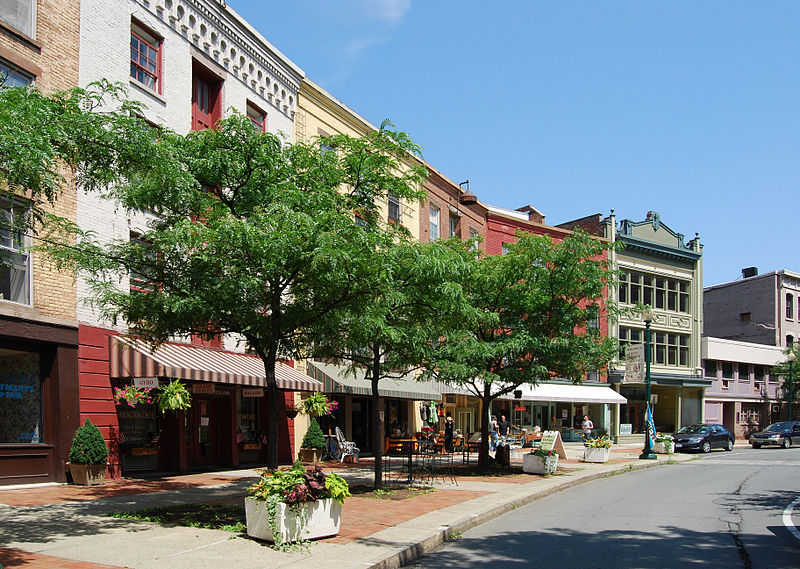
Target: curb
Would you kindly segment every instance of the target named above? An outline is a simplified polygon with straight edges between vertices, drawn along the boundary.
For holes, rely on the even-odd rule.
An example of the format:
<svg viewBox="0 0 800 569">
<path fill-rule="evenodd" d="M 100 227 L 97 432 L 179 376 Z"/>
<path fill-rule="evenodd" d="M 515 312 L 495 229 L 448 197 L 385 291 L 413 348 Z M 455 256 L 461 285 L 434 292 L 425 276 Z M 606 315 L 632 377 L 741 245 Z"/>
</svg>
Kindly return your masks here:
<svg viewBox="0 0 800 569">
<path fill-rule="evenodd" d="M 589 482 L 606 477 L 659 466 L 675 464 L 678 462 L 659 461 L 651 462 L 641 463 L 630 463 L 621 467 L 602 472 L 593 473 L 551 488 L 536 491 L 524 496 L 512 499 L 476 514 L 464 517 L 446 526 L 442 526 L 429 536 L 418 542 L 404 547 L 373 564 L 369 565 L 369 569 L 398 569 L 405 566 L 437 548 L 443 543 L 450 540 L 452 535 L 463 532 L 485 523 L 503 514 L 564 490 Z"/>
</svg>

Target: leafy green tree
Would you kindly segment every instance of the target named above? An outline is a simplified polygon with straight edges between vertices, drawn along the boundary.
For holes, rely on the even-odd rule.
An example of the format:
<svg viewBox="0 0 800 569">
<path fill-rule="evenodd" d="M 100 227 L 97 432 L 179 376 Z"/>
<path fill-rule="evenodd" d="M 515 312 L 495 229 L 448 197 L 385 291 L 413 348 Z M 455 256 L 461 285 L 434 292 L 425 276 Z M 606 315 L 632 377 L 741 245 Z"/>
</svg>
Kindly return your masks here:
<svg viewBox="0 0 800 569">
<path fill-rule="evenodd" d="M 380 401 L 379 388 L 382 379 L 402 377 L 418 368 L 426 347 L 450 329 L 457 318 L 469 318 L 471 308 L 466 301 L 460 282 L 464 280 L 471 253 L 459 243 L 396 241 L 375 252 L 374 265 L 381 268 L 372 287 L 366 294 L 367 303 L 345 313 L 336 313 L 329 321 L 329 332 L 320 335 L 315 348 L 315 354 L 347 365 L 353 374 L 363 371 L 371 384 L 372 396 L 370 423 L 372 450 L 374 457 L 374 486 L 379 489 L 383 483 L 382 465 L 383 445 L 379 419 Z"/>
<path fill-rule="evenodd" d="M 315 417 L 310 420 L 309 427 L 302 441 L 301 448 L 310 449 L 324 449 L 326 444 L 325 438 L 321 428 Z"/>
<path fill-rule="evenodd" d="M 535 385 L 543 380 L 559 377 L 580 381 L 588 370 L 603 369 L 616 353 L 617 341 L 601 337 L 598 329 L 587 325 L 601 311 L 603 294 L 612 275 L 607 262 L 602 258 L 609 245 L 579 231 L 557 244 L 548 237 L 520 233 L 518 242 L 508 246 L 508 253 L 501 256 L 487 256 L 474 259 L 472 269 L 463 284 L 468 301 L 481 317 L 467 320 L 431 345 L 425 360 L 430 373 L 444 381 L 463 387 L 481 399 L 482 407 L 480 462 L 484 469 L 488 466 L 489 436 L 489 408 L 496 398 L 511 393 L 524 384 Z"/>
<path fill-rule="evenodd" d="M 374 265 L 374 251 L 394 239 L 393 228 L 381 225 L 376 202 L 388 191 L 407 199 L 420 199 L 421 167 L 406 168 L 400 160 L 418 150 L 404 133 L 398 132 L 388 123 L 361 139 L 335 135 L 323 141 L 332 151 L 321 151 L 319 144 L 286 144 L 274 135 L 256 132 L 247 118 L 237 114 L 219 122 L 216 129 L 181 135 L 161 130 L 156 146 L 158 165 L 130 176 L 103 192 L 131 211 L 150 213 L 150 223 L 139 240 L 104 244 L 76 227 L 66 227 L 78 236 L 77 245 L 49 248 L 61 263 L 72 263 L 89 278 L 94 300 L 105 319 L 127 321 L 131 333 L 156 344 L 176 335 L 193 335 L 208 338 L 237 333 L 264 363 L 269 414 L 267 433 L 268 466 L 278 466 L 278 389 L 274 372 L 279 359 L 304 357 L 317 339 L 318 323 L 339 310 L 355 310 L 365 303 L 381 269 Z M 132 273 L 153 285 L 135 293 L 119 289 L 119 274 Z"/>
<path fill-rule="evenodd" d="M 782 363 L 771 368 L 770 373 L 771 376 L 779 376 L 781 384 L 780 388 L 782 395 L 782 399 L 788 402 L 791 399 L 793 407 L 793 414 L 795 414 L 795 406 L 800 395 L 800 342 L 796 342 L 784 351 L 787 356 L 792 352 L 795 356 L 795 360 L 791 366 L 791 372 L 792 381 L 790 390 L 789 379 L 790 364 L 788 359 Z M 792 416 L 787 419 L 791 420 Z"/>
</svg>

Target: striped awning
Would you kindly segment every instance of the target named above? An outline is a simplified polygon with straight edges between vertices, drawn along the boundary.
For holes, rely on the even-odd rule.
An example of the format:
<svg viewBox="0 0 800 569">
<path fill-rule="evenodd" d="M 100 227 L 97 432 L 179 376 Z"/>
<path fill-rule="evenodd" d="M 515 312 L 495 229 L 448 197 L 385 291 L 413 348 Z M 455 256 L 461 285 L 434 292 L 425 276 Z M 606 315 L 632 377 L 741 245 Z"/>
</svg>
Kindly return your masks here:
<svg viewBox="0 0 800 569">
<path fill-rule="evenodd" d="M 372 395 L 371 381 L 366 378 L 365 370 L 358 370 L 355 376 L 344 367 L 331 364 L 316 362 L 308 362 L 308 373 L 324 384 L 325 393 L 334 393 L 368 396 Z M 384 378 L 379 381 L 379 396 L 414 400 L 439 401 L 443 398 L 437 390 L 426 382 L 417 381 L 411 373 L 399 378 Z"/>
<path fill-rule="evenodd" d="M 267 381 L 262 360 L 255 356 L 184 344 L 165 343 L 154 349 L 144 342 L 128 338 L 112 336 L 110 344 L 110 377 L 117 378 L 161 377 L 247 386 L 264 386 Z M 322 391 L 322 383 L 306 375 L 283 363 L 276 363 L 276 381 L 279 389 L 298 391 Z"/>
</svg>

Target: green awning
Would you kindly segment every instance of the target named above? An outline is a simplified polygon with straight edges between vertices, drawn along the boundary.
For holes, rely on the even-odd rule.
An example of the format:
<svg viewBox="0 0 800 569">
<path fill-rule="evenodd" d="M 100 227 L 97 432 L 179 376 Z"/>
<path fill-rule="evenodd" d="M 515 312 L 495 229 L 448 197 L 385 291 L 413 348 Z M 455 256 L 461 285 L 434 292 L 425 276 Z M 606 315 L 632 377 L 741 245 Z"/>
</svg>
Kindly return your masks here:
<svg viewBox="0 0 800 569">
<path fill-rule="evenodd" d="M 372 396 L 371 381 L 365 378 L 365 370 L 360 369 L 356 371 L 355 375 L 342 366 L 318 362 L 308 362 L 308 374 L 324 384 L 324 393 Z M 384 397 L 431 401 L 429 400 L 440 401 L 443 397 L 433 386 L 423 381 L 417 381 L 412 374 L 407 374 L 399 378 L 382 378 L 379 383 L 379 395 Z"/>
</svg>

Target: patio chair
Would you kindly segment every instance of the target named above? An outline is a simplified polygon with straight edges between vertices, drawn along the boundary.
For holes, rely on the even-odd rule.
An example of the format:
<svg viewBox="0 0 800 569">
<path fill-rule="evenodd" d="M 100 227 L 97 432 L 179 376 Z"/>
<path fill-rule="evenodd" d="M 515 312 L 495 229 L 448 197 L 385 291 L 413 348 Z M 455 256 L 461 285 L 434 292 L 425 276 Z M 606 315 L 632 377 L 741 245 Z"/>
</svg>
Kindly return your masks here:
<svg viewBox="0 0 800 569">
<path fill-rule="evenodd" d="M 335 428 L 336 437 L 340 453 L 339 457 L 340 459 L 340 463 L 343 462 L 345 457 L 352 455 L 357 463 L 360 453 L 360 449 L 356 447 L 355 442 L 347 442 L 341 430 L 338 426 Z"/>
</svg>

